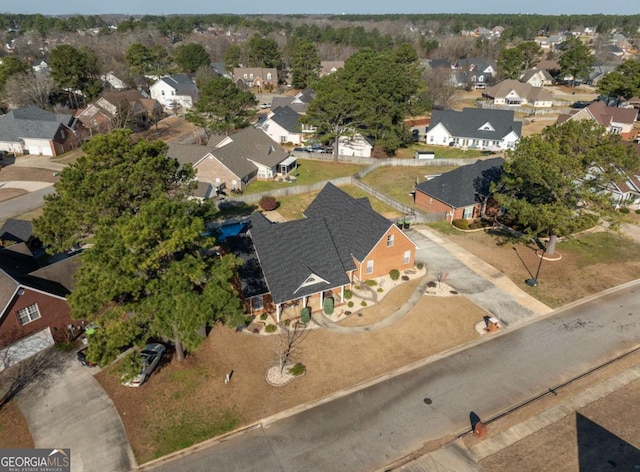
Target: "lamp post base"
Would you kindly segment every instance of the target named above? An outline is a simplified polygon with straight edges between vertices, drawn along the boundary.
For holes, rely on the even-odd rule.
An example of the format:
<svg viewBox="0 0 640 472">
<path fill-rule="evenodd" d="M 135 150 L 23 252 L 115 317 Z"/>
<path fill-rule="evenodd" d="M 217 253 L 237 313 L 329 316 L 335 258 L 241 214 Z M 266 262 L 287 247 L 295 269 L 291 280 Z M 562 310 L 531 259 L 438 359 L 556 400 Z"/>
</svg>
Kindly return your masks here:
<svg viewBox="0 0 640 472">
<path fill-rule="evenodd" d="M 536 287 L 538 284 L 537 279 L 532 278 L 530 279 L 525 280 L 525 282 L 528 286 L 532 287 Z"/>
</svg>

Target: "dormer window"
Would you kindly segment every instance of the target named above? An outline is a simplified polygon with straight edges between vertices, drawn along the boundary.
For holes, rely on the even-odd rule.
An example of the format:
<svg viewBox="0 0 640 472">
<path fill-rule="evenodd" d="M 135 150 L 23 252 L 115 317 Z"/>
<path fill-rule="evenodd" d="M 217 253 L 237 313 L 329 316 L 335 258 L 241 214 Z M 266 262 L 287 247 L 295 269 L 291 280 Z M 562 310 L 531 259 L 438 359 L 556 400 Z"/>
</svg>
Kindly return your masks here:
<svg viewBox="0 0 640 472">
<path fill-rule="evenodd" d="M 254 77 L 255 76 L 251 73 L 249 76 L 250 79 L 253 79 Z"/>
<path fill-rule="evenodd" d="M 272 75 L 271 73 L 267 73 L 267 80 L 272 80 Z"/>
<path fill-rule="evenodd" d="M 495 131 L 495 130 L 492 125 L 488 122 L 484 123 L 479 129 L 481 131 Z"/>
<path fill-rule="evenodd" d="M 245 73 L 244 75 L 244 79 L 248 79 L 248 74 Z"/>
</svg>

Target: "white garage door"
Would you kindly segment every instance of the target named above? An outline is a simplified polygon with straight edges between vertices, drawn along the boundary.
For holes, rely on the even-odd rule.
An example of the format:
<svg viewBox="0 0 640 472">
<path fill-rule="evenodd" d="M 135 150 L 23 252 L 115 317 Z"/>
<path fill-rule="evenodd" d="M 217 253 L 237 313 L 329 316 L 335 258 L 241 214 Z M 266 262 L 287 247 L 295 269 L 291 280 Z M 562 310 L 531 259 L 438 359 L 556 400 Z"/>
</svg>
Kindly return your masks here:
<svg viewBox="0 0 640 472">
<path fill-rule="evenodd" d="M 41 331 L 19 341 L 5 348 L 0 351 L 0 371 L 25 359 L 32 356 L 49 347 L 55 344 L 50 329 L 47 328 Z"/>
</svg>

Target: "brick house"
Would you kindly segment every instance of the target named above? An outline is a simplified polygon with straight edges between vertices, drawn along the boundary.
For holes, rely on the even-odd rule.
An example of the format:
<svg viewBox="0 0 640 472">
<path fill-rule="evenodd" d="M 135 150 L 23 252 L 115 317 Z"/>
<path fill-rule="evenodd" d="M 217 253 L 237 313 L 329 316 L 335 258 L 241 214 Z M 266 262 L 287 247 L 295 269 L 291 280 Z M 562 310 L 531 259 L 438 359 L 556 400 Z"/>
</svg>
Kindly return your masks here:
<svg viewBox="0 0 640 472">
<path fill-rule="evenodd" d="M 572 120 L 586 120 L 593 121 L 599 125 L 607 129 L 607 131 L 613 134 L 628 134 L 633 131 L 635 122 L 638 117 L 638 110 L 634 108 L 623 108 L 607 106 L 603 101 L 596 101 L 582 109 L 574 110 L 569 114 L 562 114 L 558 116 L 557 124 Z"/>
<path fill-rule="evenodd" d="M 465 165 L 421 183 L 415 187 L 415 204 L 428 213 L 439 213 L 446 212 L 446 220 L 450 222 L 456 219 L 475 219 L 481 215 L 482 206 L 490 196 L 490 184 L 499 180 L 502 171 L 503 159 L 499 158 L 484 160 L 478 160 L 473 164 Z"/>
<path fill-rule="evenodd" d="M 276 68 L 242 67 L 238 67 L 233 69 L 233 79 L 235 84 L 241 89 L 260 88 L 275 89 L 278 85 L 278 74 Z"/>
<path fill-rule="evenodd" d="M 33 106 L 14 110 L 0 117 L 0 151 L 6 151 L 17 155 L 28 154 L 51 156 L 57 156 L 78 147 L 80 143 L 74 131 L 77 122 L 72 115 L 51 113 L 38 107 Z"/>
<path fill-rule="evenodd" d="M 80 326 L 80 322 L 71 318 L 69 306 L 66 299 L 73 287 L 73 275 L 77 268 L 77 257 L 71 257 L 41 268 L 24 242 L 0 250 L 0 370 L 41 350 L 57 342 L 65 342 Z"/>
<path fill-rule="evenodd" d="M 344 303 L 344 291 L 351 288 L 352 283 L 387 275 L 392 269 L 403 270 L 414 266 L 416 244 L 393 223 L 374 211 L 367 198 L 356 200 L 329 182 L 304 212 L 304 219 L 281 223 L 273 223 L 257 212 L 251 219 L 251 226 L 246 235 L 229 238 L 230 250 L 245 261 L 238 275 L 242 293 L 248 313 L 255 314 L 264 311 L 273 311 L 279 320 L 282 308 L 291 304 L 306 306 L 317 301 L 320 307 L 327 296 L 333 297 L 336 304 Z"/>
</svg>

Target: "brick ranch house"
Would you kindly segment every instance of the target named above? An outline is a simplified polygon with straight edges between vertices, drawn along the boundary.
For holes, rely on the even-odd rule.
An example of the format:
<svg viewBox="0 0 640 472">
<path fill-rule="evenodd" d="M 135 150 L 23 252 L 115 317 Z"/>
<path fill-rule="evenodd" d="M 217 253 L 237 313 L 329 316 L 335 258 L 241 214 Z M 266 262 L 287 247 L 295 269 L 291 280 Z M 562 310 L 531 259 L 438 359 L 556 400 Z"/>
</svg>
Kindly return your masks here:
<svg viewBox="0 0 640 472">
<path fill-rule="evenodd" d="M 247 312 L 253 316 L 264 312 L 275 313 L 279 322 L 283 308 L 297 304 L 300 308 L 313 304 L 321 307 L 325 297 L 333 297 L 336 305 L 345 303 L 344 292 L 352 287 L 353 283 L 386 275 L 393 269 L 404 270 L 414 266 L 416 244 L 393 223 L 373 210 L 367 198 L 356 200 L 329 182 L 305 210 L 303 219 L 282 223 L 273 223 L 259 213 L 254 213 L 251 218 L 249 232 L 228 239 L 229 250 L 245 261 L 238 273 L 238 281 Z"/>
<path fill-rule="evenodd" d="M 455 219 L 475 219 L 481 215 L 482 206 L 490 196 L 490 184 L 499 180 L 502 171 L 503 159 L 499 158 L 484 160 L 478 160 L 473 164 L 465 165 L 421 183 L 415 187 L 415 204 L 428 213 L 439 213 L 446 212 L 446 221 L 451 222 Z"/>
</svg>

